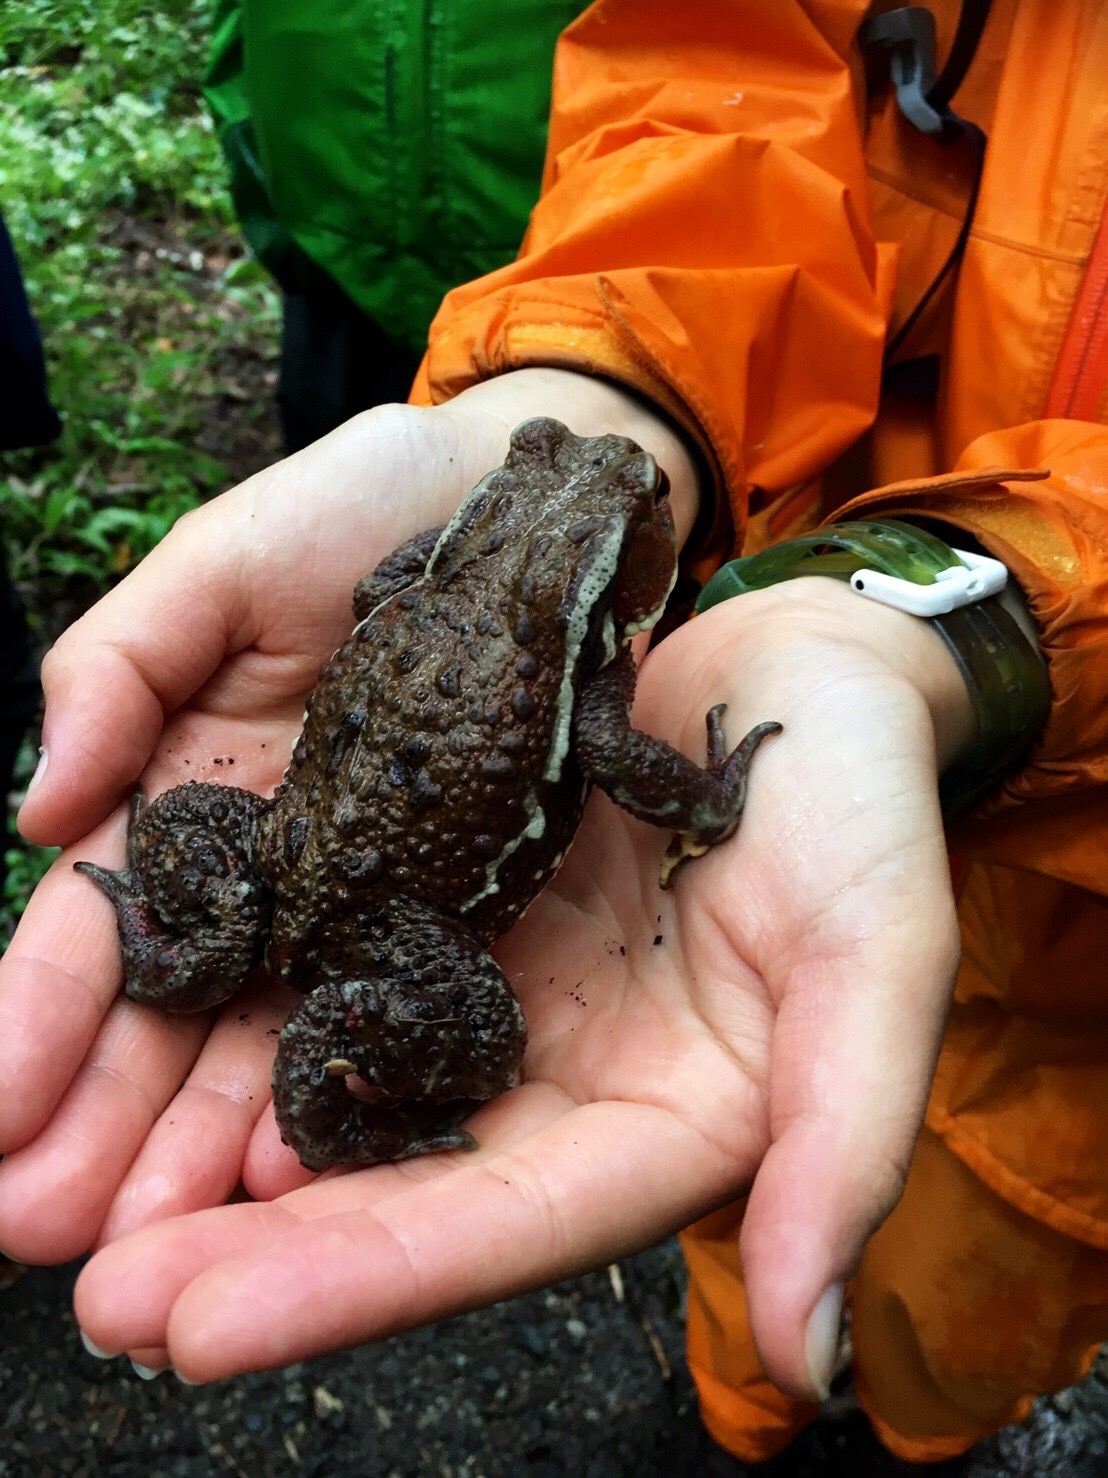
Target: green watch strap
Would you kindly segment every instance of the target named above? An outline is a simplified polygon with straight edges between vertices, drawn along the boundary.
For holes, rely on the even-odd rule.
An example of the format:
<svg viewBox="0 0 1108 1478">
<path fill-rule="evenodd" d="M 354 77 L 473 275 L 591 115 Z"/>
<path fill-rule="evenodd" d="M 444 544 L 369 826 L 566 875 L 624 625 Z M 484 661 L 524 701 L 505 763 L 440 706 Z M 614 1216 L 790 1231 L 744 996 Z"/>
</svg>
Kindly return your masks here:
<svg viewBox="0 0 1108 1478">
<path fill-rule="evenodd" d="M 868 568 L 919 584 L 931 584 L 938 573 L 960 562 L 951 547 L 926 531 L 898 521 L 845 521 L 726 563 L 706 584 L 696 605 L 699 612 L 729 597 L 805 575 L 823 575 L 848 581 L 859 569 Z"/>
<path fill-rule="evenodd" d="M 999 774 L 1016 760 L 1044 725 L 1050 707 L 1050 689 L 1043 656 L 995 595 L 929 618 L 960 668 L 975 708 L 979 730 L 970 750 L 940 778 L 940 796 L 947 819 L 956 816 L 987 792 Z M 845 581 L 866 568 L 920 585 L 932 584 L 940 572 L 963 563 L 950 546 L 926 530 L 896 520 L 843 522 L 729 562 L 708 581 L 696 604 L 701 612 L 725 599 L 805 575 L 821 575 Z"/>
</svg>

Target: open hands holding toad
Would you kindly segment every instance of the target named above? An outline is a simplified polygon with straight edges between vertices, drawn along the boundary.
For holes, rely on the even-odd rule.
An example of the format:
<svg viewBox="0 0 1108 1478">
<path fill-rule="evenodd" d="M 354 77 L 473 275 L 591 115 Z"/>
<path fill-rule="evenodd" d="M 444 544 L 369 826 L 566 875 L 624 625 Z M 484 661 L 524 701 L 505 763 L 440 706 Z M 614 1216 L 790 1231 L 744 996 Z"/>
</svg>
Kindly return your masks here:
<svg viewBox="0 0 1108 1478">
<path fill-rule="evenodd" d="M 446 519 L 477 479 L 503 459 L 510 427 L 534 415 L 555 415 L 582 436 L 615 431 L 639 441 L 669 473 L 679 540 L 696 514 L 693 461 L 670 425 L 614 386 L 563 371 L 534 369 L 488 381 L 436 410 L 382 406 L 185 518 L 143 565 L 60 639 L 45 665 L 47 761 L 20 814 L 28 837 L 68 847 L 36 892 L 0 969 L 0 1250 L 29 1262 L 57 1262 L 97 1249 L 77 1284 L 77 1318 L 94 1345 L 201 1382 L 365 1342 L 599 1266 L 660 1240 L 709 1211 L 749 1193 L 742 1240 L 752 1324 L 768 1374 L 786 1389 L 808 1396 L 826 1386 L 837 1332 L 838 1289 L 900 1193 L 925 1103 L 957 961 L 957 935 L 935 778 L 973 738 L 972 707 L 952 658 L 924 621 L 860 601 L 844 586 L 808 577 L 724 603 L 662 641 L 642 667 L 634 723 L 703 762 L 704 711 L 723 700 L 730 742 L 767 717 L 785 727 L 755 758 L 745 814 L 736 835 L 683 869 L 666 894 L 656 884 L 666 834 L 632 818 L 596 790 L 563 869 L 494 952 L 520 1000 L 530 1029 L 522 1083 L 466 1121 L 480 1148 L 312 1178 L 280 1140 L 268 1097 L 275 1033 L 298 996 L 271 983 L 197 1016 L 168 1016 L 122 997 L 115 920 L 106 900 L 71 867 L 78 858 L 119 866 L 128 794 L 139 777 L 151 795 L 189 779 L 212 779 L 269 793 L 279 779 L 320 666 L 349 631 L 352 586 L 403 538 Z"/>
</svg>

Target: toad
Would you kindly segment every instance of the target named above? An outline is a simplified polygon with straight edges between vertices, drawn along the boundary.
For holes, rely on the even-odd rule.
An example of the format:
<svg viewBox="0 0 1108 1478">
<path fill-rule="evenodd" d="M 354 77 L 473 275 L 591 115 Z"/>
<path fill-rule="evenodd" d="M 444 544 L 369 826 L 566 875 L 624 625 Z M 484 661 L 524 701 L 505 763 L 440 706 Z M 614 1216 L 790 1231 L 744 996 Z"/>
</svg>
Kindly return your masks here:
<svg viewBox="0 0 1108 1478">
<path fill-rule="evenodd" d="M 703 769 L 664 742 L 630 727 L 636 673 L 628 642 L 657 622 L 675 580 L 677 560 L 667 481 L 649 454 L 619 435 L 579 438 L 554 419 L 533 419 L 514 430 L 505 463 L 481 480 L 448 523 L 405 542 L 355 587 L 353 633 L 321 672 L 287 771 L 274 796 L 197 781 L 133 803 L 124 870 L 78 863 L 115 906 L 129 997 L 172 1012 L 197 1011 L 225 1001 L 259 965 L 306 993 L 280 1034 L 272 1090 L 280 1133 L 308 1168 L 389 1161 L 475 1143 L 461 1123 L 476 1106 L 517 1084 L 527 1037 L 521 1008 L 487 948 L 514 923 L 562 863 L 593 783 L 633 815 L 675 832 L 660 878 L 669 887 L 678 864 L 728 837 L 740 822 L 750 756 L 777 723 L 761 723 L 728 755 L 719 704 L 707 714 L 707 765 Z"/>
</svg>

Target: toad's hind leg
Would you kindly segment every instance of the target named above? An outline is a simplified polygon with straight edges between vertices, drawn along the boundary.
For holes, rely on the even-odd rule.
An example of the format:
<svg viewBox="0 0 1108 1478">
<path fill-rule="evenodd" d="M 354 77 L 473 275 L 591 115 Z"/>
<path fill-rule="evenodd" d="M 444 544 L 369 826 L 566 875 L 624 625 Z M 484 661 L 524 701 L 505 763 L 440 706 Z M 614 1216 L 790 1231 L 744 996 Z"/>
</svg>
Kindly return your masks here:
<svg viewBox="0 0 1108 1478">
<path fill-rule="evenodd" d="M 404 909 L 416 917 L 379 919 L 362 928 L 357 962 L 350 950 L 341 970 L 315 987 L 290 1018 L 281 1035 L 273 1072 L 274 1107 L 282 1138 L 312 1171 L 343 1163 L 371 1164 L 408 1158 L 435 1151 L 474 1147 L 475 1141 L 459 1124 L 479 1105 L 516 1085 L 526 1042 L 524 1016 L 503 974 L 477 941 L 458 924 L 405 902 Z"/>
<path fill-rule="evenodd" d="M 83 861 L 74 867 L 94 881 L 115 907 L 129 998 L 171 1011 L 199 1011 L 229 998 L 260 961 L 269 917 L 269 891 L 254 865 L 256 821 L 271 804 L 252 792 L 230 787 L 192 782 L 161 794 L 148 806 L 141 790 L 133 795 L 124 870 L 112 871 Z"/>
</svg>

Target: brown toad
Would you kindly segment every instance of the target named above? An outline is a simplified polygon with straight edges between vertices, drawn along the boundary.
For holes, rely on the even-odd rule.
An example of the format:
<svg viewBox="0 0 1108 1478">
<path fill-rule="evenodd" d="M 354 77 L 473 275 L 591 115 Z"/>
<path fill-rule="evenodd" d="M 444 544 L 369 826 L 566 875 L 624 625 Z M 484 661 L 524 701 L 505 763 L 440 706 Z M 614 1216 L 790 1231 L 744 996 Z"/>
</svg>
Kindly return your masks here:
<svg viewBox="0 0 1108 1478">
<path fill-rule="evenodd" d="M 740 821 L 750 754 L 776 724 L 759 724 L 728 757 L 717 707 L 708 714 L 708 765 L 704 770 L 661 741 L 629 727 L 635 672 L 628 639 L 656 623 L 674 582 L 677 556 L 666 481 L 651 457 L 622 437 L 578 438 L 556 421 L 538 418 L 515 429 L 506 462 L 481 481 L 445 528 L 430 530 L 395 550 L 354 591 L 354 633 L 322 671 L 286 774 L 273 799 L 215 784 L 189 783 L 133 807 L 126 870 L 116 873 L 78 862 L 116 907 L 129 996 L 174 1011 L 200 1010 L 228 998 L 260 963 L 307 994 L 282 1031 L 272 1080 L 280 1133 L 308 1168 L 391 1160 L 474 1143 L 459 1124 L 478 1104 L 515 1085 L 527 1038 L 521 1008 L 486 948 L 514 922 L 557 869 L 579 823 L 588 787 L 595 782 L 630 813 L 677 832 L 663 868 L 663 887 L 680 861 L 729 836 Z"/>
</svg>

